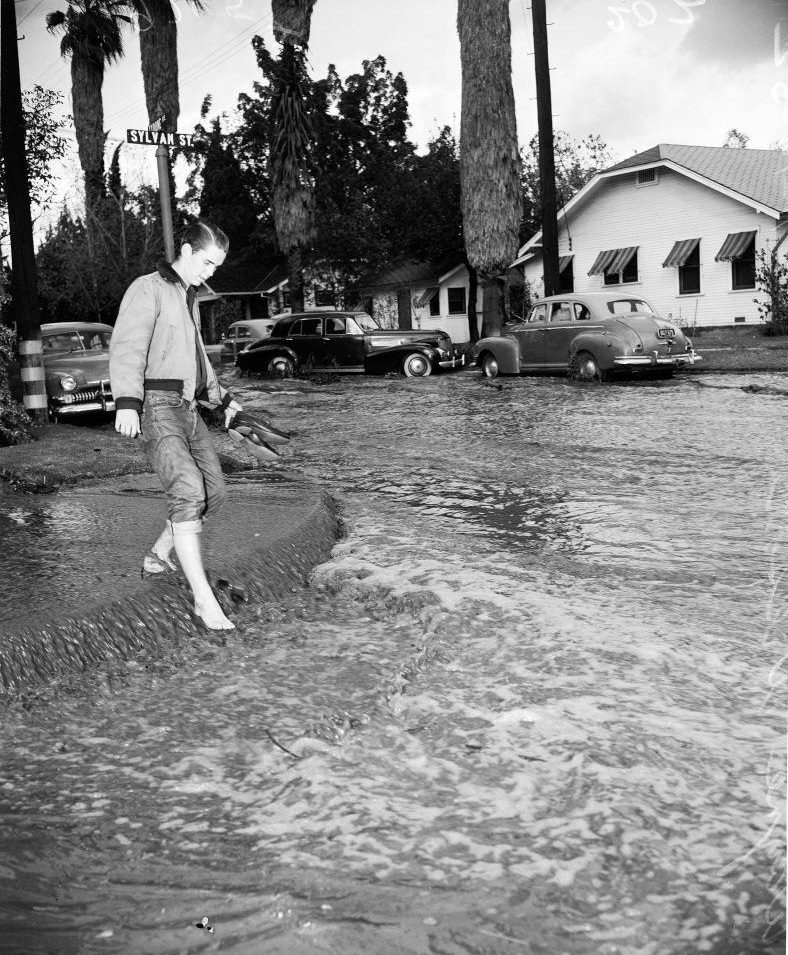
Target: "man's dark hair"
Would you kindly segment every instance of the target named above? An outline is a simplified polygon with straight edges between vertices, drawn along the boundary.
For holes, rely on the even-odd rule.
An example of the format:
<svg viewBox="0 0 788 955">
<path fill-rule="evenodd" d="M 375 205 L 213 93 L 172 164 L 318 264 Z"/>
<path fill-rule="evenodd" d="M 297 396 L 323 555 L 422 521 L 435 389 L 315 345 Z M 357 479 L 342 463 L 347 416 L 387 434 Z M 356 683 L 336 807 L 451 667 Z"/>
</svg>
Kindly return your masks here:
<svg viewBox="0 0 788 955">
<path fill-rule="evenodd" d="M 226 234 L 218 227 L 204 220 L 197 220 L 185 227 L 180 237 L 179 249 L 182 245 L 189 243 L 194 251 L 204 249 L 213 244 L 217 246 L 222 252 L 227 252 L 229 245 L 229 240 Z"/>
</svg>

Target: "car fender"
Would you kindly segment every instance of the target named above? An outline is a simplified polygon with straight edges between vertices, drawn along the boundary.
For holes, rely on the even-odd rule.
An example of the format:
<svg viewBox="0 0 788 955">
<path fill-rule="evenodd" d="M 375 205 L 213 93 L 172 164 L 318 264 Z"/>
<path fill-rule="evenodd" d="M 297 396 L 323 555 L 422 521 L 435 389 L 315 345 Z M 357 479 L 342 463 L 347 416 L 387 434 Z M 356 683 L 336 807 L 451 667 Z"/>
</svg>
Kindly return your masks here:
<svg viewBox="0 0 788 955">
<path fill-rule="evenodd" d="M 480 357 L 485 353 L 489 353 L 494 356 L 498 364 L 499 374 L 511 374 L 515 375 L 520 373 L 520 345 L 515 339 L 507 337 L 488 337 L 479 340 L 476 344 L 475 349 L 477 356 L 477 365 Z"/>
<path fill-rule="evenodd" d="M 614 353 L 613 340 L 609 335 L 601 335 L 590 331 L 580 333 L 571 340 L 569 347 L 569 361 L 580 351 L 588 351 L 593 355 L 601 367 L 608 368 L 612 363 L 612 357 Z"/>
<path fill-rule="evenodd" d="M 240 363 L 242 358 L 244 359 L 244 364 L 251 366 L 253 360 L 255 367 L 277 356 L 285 356 L 291 359 L 296 367 L 300 364 L 299 359 L 295 351 L 289 346 L 281 342 L 272 342 L 267 341 L 264 345 L 254 347 L 247 352 L 239 354 L 235 362 L 239 367 L 242 367 Z"/>
<path fill-rule="evenodd" d="M 426 343 L 416 341 L 401 344 L 377 351 L 365 357 L 365 369 L 369 371 L 377 371 L 386 369 L 397 370 L 406 356 L 415 352 L 422 353 L 434 367 L 440 359 L 440 354 L 436 348 Z"/>
</svg>

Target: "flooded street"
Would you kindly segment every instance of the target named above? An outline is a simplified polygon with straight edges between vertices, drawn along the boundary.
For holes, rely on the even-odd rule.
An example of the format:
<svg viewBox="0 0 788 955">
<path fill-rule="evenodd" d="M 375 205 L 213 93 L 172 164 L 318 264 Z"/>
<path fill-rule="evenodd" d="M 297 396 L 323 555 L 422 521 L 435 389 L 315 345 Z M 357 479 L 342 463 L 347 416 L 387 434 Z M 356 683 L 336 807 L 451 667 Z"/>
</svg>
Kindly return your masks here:
<svg viewBox="0 0 788 955">
<path fill-rule="evenodd" d="M 784 647 L 788 586 L 787 375 L 718 376 L 625 386 L 592 386 L 555 379 L 483 380 L 465 372 L 417 381 L 398 378 L 232 383 L 245 407 L 267 409 L 296 434 L 282 468 L 318 481 L 340 502 L 347 533 L 305 589 L 280 606 L 246 606 L 225 647 L 200 636 L 168 657 L 108 666 L 59 690 L 33 692 L 3 707 L 0 731 L 0 951 L 12 953 L 339 953 L 343 955 L 529 953 L 549 955 L 756 955 L 783 951 L 785 704 Z"/>
</svg>

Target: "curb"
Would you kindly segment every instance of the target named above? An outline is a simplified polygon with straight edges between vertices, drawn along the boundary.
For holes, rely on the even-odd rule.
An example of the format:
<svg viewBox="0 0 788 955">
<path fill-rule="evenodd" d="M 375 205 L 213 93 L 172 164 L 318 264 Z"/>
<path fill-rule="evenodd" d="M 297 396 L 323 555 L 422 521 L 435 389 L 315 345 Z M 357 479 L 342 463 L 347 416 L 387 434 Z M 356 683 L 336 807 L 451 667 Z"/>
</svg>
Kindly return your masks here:
<svg viewBox="0 0 788 955">
<path fill-rule="evenodd" d="M 129 573 L 120 574 L 122 598 L 89 606 L 79 613 L 68 613 L 54 621 L 46 620 L 35 626 L 14 627 L 14 621 L 2 623 L 3 636 L 0 645 L 0 694 L 12 693 L 74 673 L 82 673 L 103 661 L 130 658 L 141 651 L 171 648 L 193 639 L 196 631 L 210 635 L 217 641 L 226 639 L 226 635 L 206 630 L 193 620 L 191 596 L 180 573 L 174 583 L 139 578 L 129 587 Z M 213 530 L 224 556 L 221 575 L 211 572 L 211 560 L 207 562 L 211 580 L 223 578 L 247 595 L 263 601 L 277 601 L 307 584 L 310 569 L 328 557 L 341 531 L 337 503 L 320 489 L 295 483 L 291 486 L 269 488 L 265 500 L 261 502 L 260 488 L 236 488 L 227 505 L 235 511 L 229 523 Z M 278 495 L 287 499 L 268 506 L 268 501 Z M 143 497 L 143 506 L 149 512 L 151 503 Z M 272 528 L 270 509 L 278 520 Z"/>
</svg>

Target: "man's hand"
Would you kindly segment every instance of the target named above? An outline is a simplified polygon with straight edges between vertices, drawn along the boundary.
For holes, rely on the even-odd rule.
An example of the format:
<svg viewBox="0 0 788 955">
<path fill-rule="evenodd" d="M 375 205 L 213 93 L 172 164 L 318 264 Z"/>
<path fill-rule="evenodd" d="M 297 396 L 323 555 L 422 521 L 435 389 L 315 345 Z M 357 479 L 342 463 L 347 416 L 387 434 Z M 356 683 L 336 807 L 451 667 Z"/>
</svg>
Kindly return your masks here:
<svg viewBox="0 0 788 955">
<path fill-rule="evenodd" d="M 225 429 L 228 429 L 232 420 L 237 412 L 242 411 L 242 406 L 234 400 L 231 400 L 224 410 L 224 425 Z"/>
<path fill-rule="evenodd" d="M 132 438 L 136 437 L 140 432 L 140 426 L 139 415 L 137 411 L 132 409 L 123 409 L 116 411 L 115 419 L 115 430 L 125 436 Z"/>
</svg>

